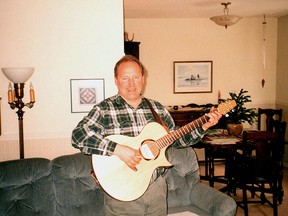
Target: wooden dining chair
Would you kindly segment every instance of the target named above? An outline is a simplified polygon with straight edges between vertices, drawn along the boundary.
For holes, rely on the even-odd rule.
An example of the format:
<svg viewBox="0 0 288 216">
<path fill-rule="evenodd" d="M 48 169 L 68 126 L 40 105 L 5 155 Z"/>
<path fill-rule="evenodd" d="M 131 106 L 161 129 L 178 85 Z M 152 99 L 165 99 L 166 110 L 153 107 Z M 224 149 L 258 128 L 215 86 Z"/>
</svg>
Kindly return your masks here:
<svg viewBox="0 0 288 216">
<path fill-rule="evenodd" d="M 263 130 L 272 131 L 273 129 L 273 122 L 276 120 L 282 121 L 282 109 L 266 109 L 258 108 L 258 130 Z M 263 125 L 264 121 L 266 124 Z"/>
<path fill-rule="evenodd" d="M 233 153 L 234 157 L 233 164 L 233 183 L 235 188 L 241 188 L 243 197 L 242 200 L 237 202 L 238 206 L 244 209 L 245 216 L 248 216 L 248 204 L 251 203 L 262 203 L 260 204 L 268 203 L 273 209 L 274 216 L 277 216 L 278 212 L 278 204 L 279 200 L 282 200 L 283 192 L 282 184 L 283 174 L 283 166 L 282 162 L 283 158 L 284 141 L 279 131 L 286 130 L 286 122 L 280 122 L 277 126 L 277 131 L 255 131 L 251 132 L 245 131 L 243 133 L 243 141 L 233 147 Z M 247 193 L 250 190 L 252 199 L 248 200 Z M 272 200 L 267 198 L 266 194 L 272 194 Z"/>
<path fill-rule="evenodd" d="M 278 181 L 278 191 L 279 189 L 278 196 L 278 201 L 281 205 L 282 203 L 284 194 L 284 190 L 282 185 L 283 179 L 283 173 L 282 171 L 284 167 L 283 160 L 284 155 L 285 151 L 285 143 L 286 143 L 285 139 L 286 135 L 286 131 L 287 123 L 284 121 L 282 121 L 282 122 L 277 120 L 273 122 L 273 131 L 278 133 L 279 137 L 279 144 L 276 146 L 280 149 L 277 150 L 278 157 L 282 160 L 279 161 L 281 170 Z"/>
</svg>

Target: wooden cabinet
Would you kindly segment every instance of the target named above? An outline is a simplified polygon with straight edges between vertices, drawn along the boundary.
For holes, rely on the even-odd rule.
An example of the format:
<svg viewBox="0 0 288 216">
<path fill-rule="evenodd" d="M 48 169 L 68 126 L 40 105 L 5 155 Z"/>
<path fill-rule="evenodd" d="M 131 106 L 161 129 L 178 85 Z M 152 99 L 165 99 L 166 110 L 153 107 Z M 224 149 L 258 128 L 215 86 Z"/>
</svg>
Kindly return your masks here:
<svg viewBox="0 0 288 216">
<path fill-rule="evenodd" d="M 124 52 L 126 55 L 130 54 L 128 55 L 132 55 L 139 59 L 139 48 L 140 42 L 126 41 L 124 43 Z"/>
<path fill-rule="evenodd" d="M 172 109 L 168 109 L 174 120 L 176 125 L 177 126 L 181 127 L 202 116 L 202 109 L 200 108 L 181 109 L 177 110 L 173 110 L 173 107 Z"/>
</svg>

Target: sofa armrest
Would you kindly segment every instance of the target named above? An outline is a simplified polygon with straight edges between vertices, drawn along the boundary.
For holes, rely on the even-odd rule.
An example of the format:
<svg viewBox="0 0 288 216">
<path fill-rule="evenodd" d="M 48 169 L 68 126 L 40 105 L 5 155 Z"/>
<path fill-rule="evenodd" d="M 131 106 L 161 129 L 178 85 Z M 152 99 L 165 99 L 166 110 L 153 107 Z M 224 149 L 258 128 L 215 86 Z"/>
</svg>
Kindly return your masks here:
<svg viewBox="0 0 288 216">
<path fill-rule="evenodd" d="M 189 210 L 194 209 L 191 211 L 195 213 L 202 212 L 198 215 L 229 216 L 235 215 L 237 207 L 236 203 L 233 198 L 204 184 L 200 183 L 199 168 L 197 158 L 193 149 L 191 148 L 185 148 L 181 149 L 169 148 L 167 151 L 167 155 L 168 159 L 174 166 L 168 170 L 164 177 L 167 181 L 168 193 L 167 201 L 168 205 L 168 213 L 176 212 L 179 210 Z"/>
<path fill-rule="evenodd" d="M 199 182 L 191 191 L 190 196 L 191 204 L 196 206 L 212 215 L 217 216 L 232 216 L 236 214 L 237 207 L 236 203 L 233 198 L 215 189 L 203 184 Z"/>
</svg>

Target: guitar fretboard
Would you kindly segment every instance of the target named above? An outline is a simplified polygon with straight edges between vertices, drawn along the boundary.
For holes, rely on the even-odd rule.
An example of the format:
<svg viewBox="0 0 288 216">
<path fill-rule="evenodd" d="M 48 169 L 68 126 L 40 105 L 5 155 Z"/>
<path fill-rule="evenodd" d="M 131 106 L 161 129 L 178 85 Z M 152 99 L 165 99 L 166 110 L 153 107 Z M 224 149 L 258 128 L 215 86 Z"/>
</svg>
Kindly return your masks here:
<svg viewBox="0 0 288 216">
<path fill-rule="evenodd" d="M 193 121 L 178 129 L 174 131 L 167 134 L 159 139 L 155 141 L 158 148 L 161 149 L 172 144 L 175 140 L 179 139 L 186 134 L 208 122 L 209 118 L 209 117 L 205 115 Z"/>
</svg>

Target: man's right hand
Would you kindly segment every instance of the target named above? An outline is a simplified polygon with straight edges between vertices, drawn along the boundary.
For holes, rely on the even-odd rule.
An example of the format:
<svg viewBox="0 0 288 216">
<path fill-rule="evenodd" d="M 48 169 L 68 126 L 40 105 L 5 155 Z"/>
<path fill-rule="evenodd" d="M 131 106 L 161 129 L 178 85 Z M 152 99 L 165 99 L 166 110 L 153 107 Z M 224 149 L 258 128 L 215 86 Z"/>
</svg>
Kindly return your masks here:
<svg viewBox="0 0 288 216">
<path fill-rule="evenodd" d="M 135 171 L 137 171 L 137 169 L 136 167 L 140 162 L 142 158 L 140 153 L 139 150 L 134 149 L 128 146 L 123 145 L 119 144 L 117 144 L 113 154 L 114 155 L 118 156 L 123 162 L 125 162 L 128 167 Z"/>
</svg>

